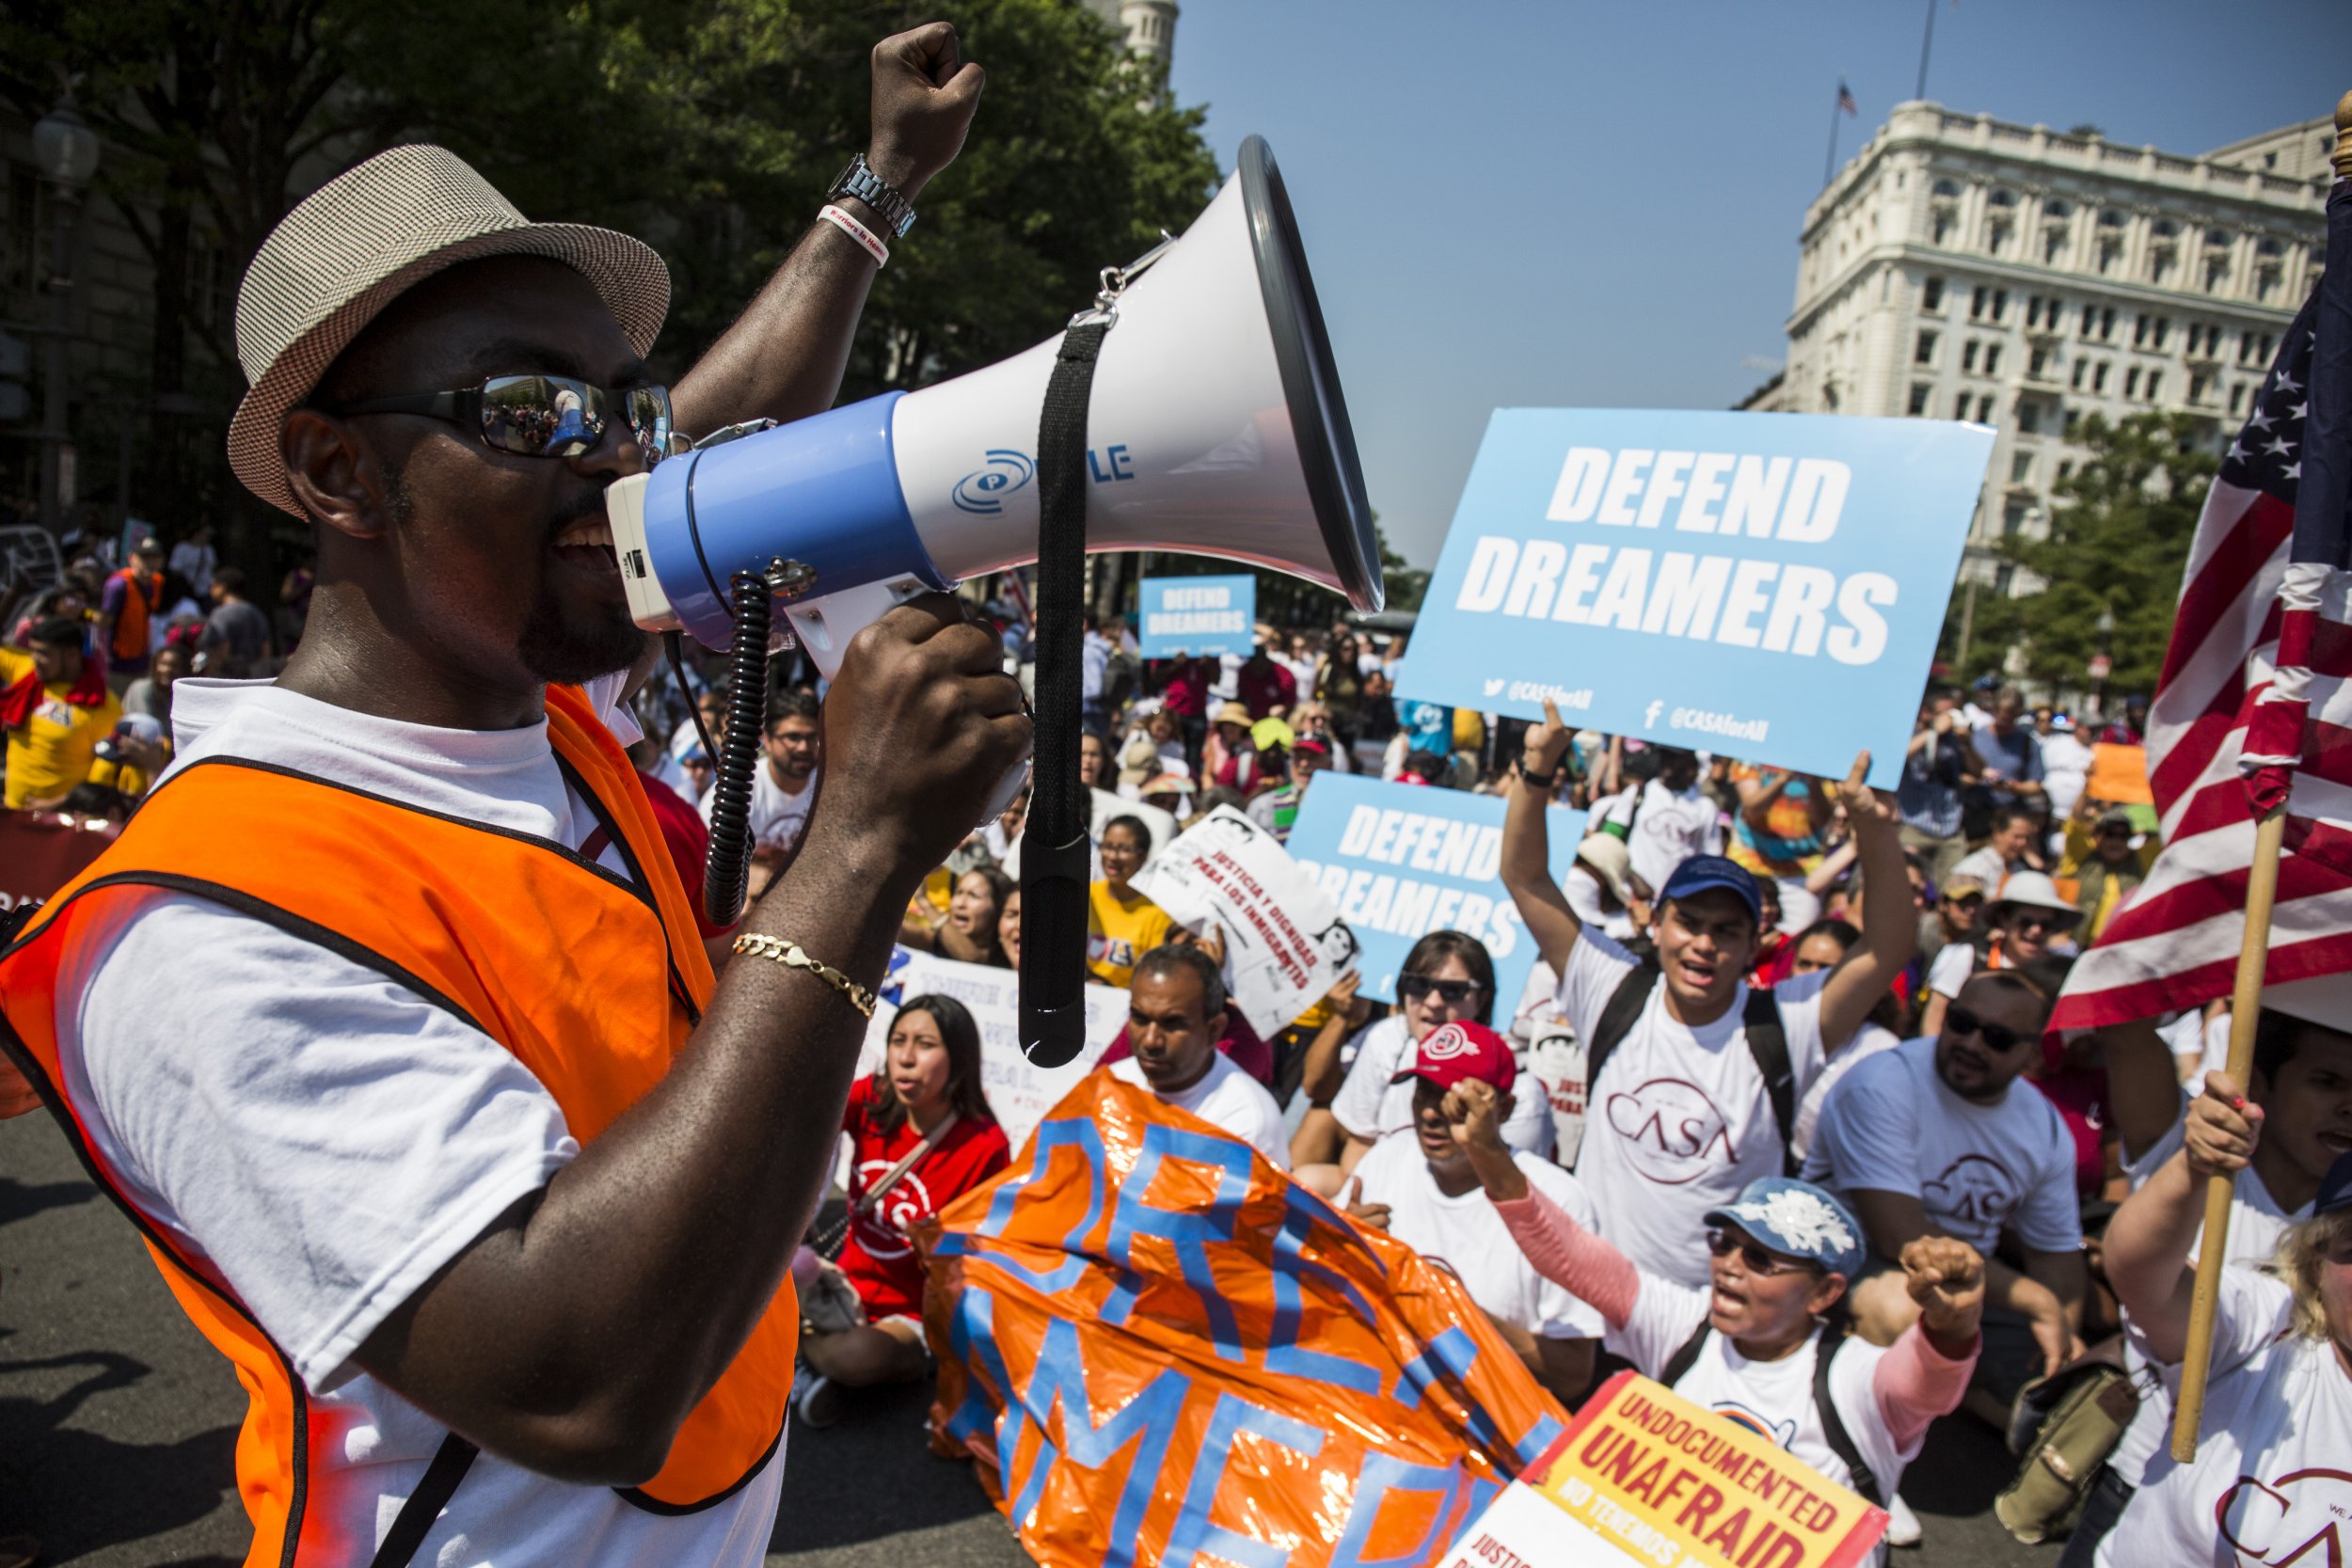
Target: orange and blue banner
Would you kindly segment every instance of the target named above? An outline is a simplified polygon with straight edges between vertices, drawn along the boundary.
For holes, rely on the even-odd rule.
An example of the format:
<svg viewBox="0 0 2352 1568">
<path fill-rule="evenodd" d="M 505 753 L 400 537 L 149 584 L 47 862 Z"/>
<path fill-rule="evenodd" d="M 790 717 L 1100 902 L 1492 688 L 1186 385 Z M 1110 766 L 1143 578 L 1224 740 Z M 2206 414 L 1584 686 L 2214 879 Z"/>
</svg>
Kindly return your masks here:
<svg viewBox="0 0 2352 1568">
<path fill-rule="evenodd" d="M 942 1370 L 932 1418 L 934 1448 L 968 1457 L 1026 1550 L 1045 1567 L 1216 1562 L 1251 1568 L 1406 1568 L 1433 1563 L 1509 1481 L 1565 1435 L 1567 1420 L 1451 1274 L 1385 1234 L 1359 1227 L 1228 1134 L 1099 1069 L 1075 1087 L 1039 1126 L 1016 1166 L 949 1206 L 923 1233 L 930 1264 L 925 1324 Z"/>
</svg>

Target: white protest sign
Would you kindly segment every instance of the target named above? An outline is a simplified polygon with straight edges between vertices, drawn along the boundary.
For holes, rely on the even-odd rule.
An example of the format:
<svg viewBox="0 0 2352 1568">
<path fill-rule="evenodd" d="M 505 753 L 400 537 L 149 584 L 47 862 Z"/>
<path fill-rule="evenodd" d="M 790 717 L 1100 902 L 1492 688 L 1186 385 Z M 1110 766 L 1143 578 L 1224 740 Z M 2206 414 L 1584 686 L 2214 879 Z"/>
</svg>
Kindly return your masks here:
<svg viewBox="0 0 2352 1568">
<path fill-rule="evenodd" d="M 1014 970 L 970 964 L 901 949 L 869 1027 L 861 1058 L 861 1072 L 871 1072 L 882 1062 L 898 1003 L 922 995 L 950 996 L 970 1010 L 980 1032 L 984 1093 L 1011 1147 L 1017 1151 L 1044 1115 L 1094 1068 L 1127 1020 L 1128 992 L 1089 983 L 1086 988 L 1087 1044 L 1077 1057 L 1058 1069 L 1045 1069 L 1033 1066 L 1021 1051 L 1018 1037 L 1018 974 Z"/>
<path fill-rule="evenodd" d="M 1187 929 L 1201 934 L 1212 920 L 1223 930 L 1226 943 L 1226 974 L 1233 1003 L 1261 1036 L 1269 1037 L 1321 1000 L 1356 959 L 1358 942 L 1329 896 L 1272 836 L 1231 806 L 1219 808 L 1178 837 L 1133 884 Z"/>
</svg>

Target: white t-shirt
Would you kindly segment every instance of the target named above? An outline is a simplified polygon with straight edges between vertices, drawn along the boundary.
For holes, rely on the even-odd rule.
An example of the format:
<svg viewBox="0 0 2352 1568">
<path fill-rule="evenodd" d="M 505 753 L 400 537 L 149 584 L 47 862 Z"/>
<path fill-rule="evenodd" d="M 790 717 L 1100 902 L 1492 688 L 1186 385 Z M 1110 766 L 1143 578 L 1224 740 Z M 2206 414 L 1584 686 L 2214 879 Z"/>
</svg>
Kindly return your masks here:
<svg viewBox="0 0 2352 1568">
<path fill-rule="evenodd" d="M 1742 983 L 1724 1015 L 1695 1030 L 1670 1015 L 1662 976 L 1633 1026 L 1604 1064 L 1605 1080 L 1589 1087 L 1577 1170 L 1602 1217 L 1599 1232 L 1645 1271 L 1690 1286 L 1702 1286 L 1709 1275 L 1705 1248 L 1695 1245 L 1707 1210 L 1732 1202 L 1751 1180 L 1783 1173 L 1783 1152 L 1765 1084 L 1746 1042 L 1743 1018 L 1748 988 Z M 1588 1047 L 1610 999 L 1638 961 L 1615 942 L 1588 929 L 1572 947 L 1559 994 L 1560 1009 Z M 1788 980 L 1774 990 L 1799 1100 L 1825 1067 L 1820 1020 L 1821 992 L 1830 971 Z"/>
<path fill-rule="evenodd" d="M 2315 1568 L 2342 1561 L 2347 1517 L 2352 1517 L 2352 1386 L 2328 1338 L 2288 1336 L 2293 1296 L 2283 1281 L 2247 1269 L 2222 1270 L 2207 1398 L 2197 1458 L 2183 1467 L 2163 1449 L 2146 1467 L 2143 1482 L 2093 1559 L 2100 1568 L 2139 1568 L 2145 1564 L 2296 1565 Z M 2167 1368 L 2167 1388 L 2177 1388 L 2177 1369 Z"/>
<path fill-rule="evenodd" d="M 2281 1209 L 2255 1170 L 2249 1165 L 2235 1175 L 2224 1260 L 2229 1269 L 2258 1269 L 2274 1259 L 2281 1237 L 2291 1226 L 2311 1215 L 2309 1203 L 2291 1213 Z M 2149 1362 L 2136 1335 L 2126 1340 L 2126 1365 L 2139 1384 L 2142 1402 L 2107 1463 L 2124 1481 L 2139 1485 L 2147 1465 L 2168 1443 L 2173 1416 L 2170 1393 L 2158 1369 Z M 2179 1151 L 2185 1139 L 2186 1100 L 2183 1114 L 2142 1156 L 2123 1162 L 2122 1169 L 2135 1192 Z M 2202 1248 L 2193 1243 L 2187 1259 L 2193 1264 Z"/>
<path fill-rule="evenodd" d="M 1188 1088 L 1170 1095 L 1152 1087 L 1136 1058 L 1126 1057 L 1112 1065 L 1112 1073 L 1128 1083 L 1152 1091 L 1162 1101 L 1215 1125 L 1255 1148 L 1279 1169 L 1289 1170 L 1289 1157 L 1280 1111 L 1269 1091 L 1221 1053 L 1213 1053 L 1209 1072 Z"/>
<path fill-rule="evenodd" d="M 1967 1099 L 1947 1087 L 1934 1069 L 1935 1038 L 1922 1037 L 1866 1061 L 1847 1074 L 1823 1108 L 1813 1149 L 1805 1164 L 1805 1178 L 1840 1193 L 1881 1191 L 1917 1197 L 1931 1222 L 1991 1257 L 2005 1227 L 2013 1224 L 2022 1244 L 2034 1251 L 2069 1252 L 2081 1243 L 2073 1139 L 2056 1107 L 2028 1083 L 2014 1081 L 1990 1104 Z"/>
<path fill-rule="evenodd" d="M 1821 1112 L 1832 1090 L 1859 1063 L 1901 1044 L 1900 1037 L 1882 1025 L 1866 1022 L 1846 1047 L 1830 1056 L 1822 1073 L 1799 1101 L 1792 1125 L 1791 1146 L 1801 1162 L 1810 1153 L 1815 1139 Z"/>
<path fill-rule="evenodd" d="M 749 817 L 754 847 L 787 853 L 795 847 L 804 828 L 817 795 L 821 770 L 813 770 L 803 788 L 796 794 L 787 792 L 775 783 L 770 763 L 763 757 L 755 768 Z M 710 823 L 714 811 L 716 782 L 704 796 L 698 808 L 707 826 Z"/>
<path fill-rule="evenodd" d="M 1478 1306 L 1493 1317 L 1542 1338 L 1599 1338 L 1606 1327 L 1598 1311 L 1538 1272 L 1529 1263 L 1482 1186 L 1450 1197 L 1438 1188 L 1414 1133 L 1406 1132 L 1385 1136 L 1360 1160 L 1352 1176 L 1361 1182 L 1361 1203 L 1390 1206 L 1390 1234 L 1456 1275 Z M 1524 1152 L 1513 1154 L 1527 1181 L 1588 1230 L 1597 1224 L 1592 1202 L 1578 1180 L 1550 1162 Z"/>
<path fill-rule="evenodd" d="M 1637 813 L 1633 790 L 1624 791 L 1595 810 L 1593 828 L 1613 827 L 1626 840 L 1634 872 L 1657 894 L 1683 860 L 1694 855 L 1722 853 L 1724 838 L 1720 810 L 1695 784 L 1678 793 L 1655 777 L 1643 785 Z"/>
<path fill-rule="evenodd" d="M 1836 1484 L 1851 1485 L 1851 1470 L 1831 1449 L 1812 1395 L 1821 1332 L 1819 1328 L 1803 1347 L 1774 1362 L 1750 1360 L 1722 1333 L 1708 1332 L 1690 1370 L 1672 1386 L 1683 1397 L 1766 1436 Z M 1838 1348 L 1830 1372 L 1830 1397 L 1857 1451 L 1870 1469 L 1883 1497 L 1894 1497 L 1904 1466 L 1915 1456 L 1919 1444 L 1899 1449 L 1885 1423 L 1874 1386 L 1875 1370 L 1885 1350 L 1851 1336 Z M 1656 1378 L 1709 1315 L 1709 1291 L 1663 1279 L 1644 1271 L 1632 1312 L 1623 1326 L 1608 1331 L 1604 1348 L 1629 1360 L 1644 1374 Z M 1694 1235 L 1677 1238 L 1685 1249 L 1706 1257 Z"/>
<path fill-rule="evenodd" d="M 372 969 L 204 899 L 157 891 L 128 907 L 76 952 L 60 980 L 57 1025 L 66 1085 L 99 1156 L 146 1214 L 230 1288 L 285 1352 L 332 1421 L 310 1451 L 308 1502 L 322 1532 L 373 1544 L 421 1481 L 446 1430 L 350 1361 L 353 1351 L 425 1281 L 579 1152 L 553 1097 L 503 1046 Z M 580 847 L 598 823 L 564 782 L 542 724 L 499 732 L 453 731 L 372 718 L 260 683 L 185 678 L 174 688 L 175 771 L 203 757 L 228 755 L 272 763 L 433 811 Z M 784 1445 L 736 1496 L 699 1513 L 671 1517 L 644 1513 L 609 1489 L 551 1481 L 485 1451 L 476 1461 L 416 1559 L 424 1563 L 661 1568 L 684 1561 L 752 1567 L 763 1561 L 782 1483 Z M 612 677 L 590 691 L 618 736 L 634 738 Z M 624 862 L 609 850 L 599 863 L 626 876 Z"/>
<path fill-rule="evenodd" d="M 1937 952 L 1929 968 L 1927 982 L 1930 990 L 1949 1000 L 1956 999 L 1963 988 L 1977 971 L 1978 955 L 1971 942 L 1949 942 Z"/>
<path fill-rule="evenodd" d="M 2040 737 L 2044 787 L 2049 802 L 2051 822 L 2063 824 L 2072 814 L 2086 786 L 2088 773 L 2093 760 L 2093 752 L 2071 732 L 2056 732 Z"/>
<path fill-rule="evenodd" d="M 1329 1109 L 1349 1134 L 1377 1144 L 1393 1132 L 1409 1130 L 1413 1122 L 1413 1083 L 1393 1084 L 1391 1078 L 1410 1065 L 1416 1047 L 1401 1012 L 1371 1023 L 1358 1034 L 1348 1072 Z M 1549 1159 L 1554 1143 L 1549 1103 L 1529 1079 L 1523 1048 L 1514 1041 L 1520 1076 L 1514 1087 L 1515 1102 L 1511 1115 L 1500 1131 L 1510 1148 Z"/>
</svg>

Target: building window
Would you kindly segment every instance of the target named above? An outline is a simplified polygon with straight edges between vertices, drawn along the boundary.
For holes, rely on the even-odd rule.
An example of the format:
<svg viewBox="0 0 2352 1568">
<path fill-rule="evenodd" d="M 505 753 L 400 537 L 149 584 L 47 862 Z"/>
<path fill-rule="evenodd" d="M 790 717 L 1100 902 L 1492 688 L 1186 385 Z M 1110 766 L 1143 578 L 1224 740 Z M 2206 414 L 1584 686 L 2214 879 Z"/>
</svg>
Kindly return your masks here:
<svg viewBox="0 0 2352 1568">
<path fill-rule="evenodd" d="M 2053 227 L 2043 232 L 2042 259 L 2045 264 L 2057 264 L 2064 248 L 2065 236 L 2064 230 Z"/>
<path fill-rule="evenodd" d="M 2014 564 L 2005 563 L 1997 568 L 1994 577 L 1994 586 L 1996 594 L 2003 595 L 2011 594 L 2015 573 Z"/>
<path fill-rule="evenodd" d="M 2136 398 L 2138 394 L 2141 377 L 2141 371 L 2135 367 L 2128 370 L 2125 378 L 2123 395 L 2127 398 Z"/>
<path fill-rule="evenodd" d="M 2023 434 L 2037 435 L 2040 431 L 2040 417 L 2041 405 L 2037 401 L 2021 399 L 2017 408 L 2019 429 Z"/>
<path fill-rule="evenodd" d="M 2057 483 L 2063 483 L 2074 476 L 2074 465 L 2072 460 L 2061 460 L 2058 466 L 2056 476 Z"/>
<path fill-rule="evenodd" d="M 2080 411 L 2075 409 L 2068 409 L 2063 416 L 2062 433 L 2065 437 L 2072 438 L 2080 420 Z"/>
<path fill-rule="evenodd" d="M 1921 310 L 1928 312 L 1940 311 L 1945 291 L 1945 280 L 1939 277 L 1930 277 L 1922 283 Z"/>
<path fill-rule="evenodd" d="M 1979 397 L 1977 406 L 1977 422 L 1990 424 L 1993 419 L 1994 398 L 1988 394 Z"/>
<path fill-rule="evenodd" d="M 2110 363 L 2102 360 L 2093 367 L 2091 390 L 2095 393 L 2102 393 L 2106 392 Z"/>
<path fill-rule="evenodd" d="M 1960 193 L 1958 185 L 1948 179 L 1939 179 L 1934 182 L 1931 193 L 1936 198 L 1956 199 Z"/>
<path fill-rule="evenodd" d="M 1962 356 L 1961 369 L 1963 373 L 1974 373 L 1977 368 L 1979 342 L 1972 340 L 1964 343 Z"/>
<path fill-rule="evenodd" d="M 2099 339 L 2103 341 L 2112 341 L 2117 313 L 2113 307 L 2106 307 L 2099 311 Z"/>
<path fill-rule="evenodd" d="M 2022 500 L 2010 500 L 2004 507 L 2002 522 L 2002 531 L 2005 536 L 2014 537 L 2022 531 L 2026 518 L 2026 504 Z"/>
<path fill-rule="evenodd" d="M 1931 365 L 1939 335 L 1931 330 L 1922 330 L 1917 335 L 1915 347 L 1915 363 L 1922 365 Z"/>
<path fill-rule="evenodd" d="M 2013 452 L 2010 472 L 2010 483 L 2022 484 L 2029 482 L 2034 458 L 2030 452 L 2021 451 Z"/>
<path fill-rule="evenodd" d="M 2242 413 L 2247 388 L 2245 383 L 2238 383 L 2232 386 L 2229 401 L 2229 414 L 2234 418 Z"/>
<path fill-rule="evenodd" d="M 1996 219 L 1988 226 L 1988 254 L 1997 257 L 2006 253 L 2012 228 L 2010 223 Z"/>
<path fill-rule="evenodd" d="M 2227 255 L 2208 255 L 2204 264 L 2203 286 L 2207 292 L 2217 292 L 2227 277 L 2229 268 Z"/>
<path fill-rule="evenodd" d="M 2280 284 L 2280 275 L 2276 269 L 2265 267 L 2257 271 L 2255 278 L 2255 293 L 2258 301 L 2267 302 L 2273 297 Z"/>
<path fill-rule="evenodd" d="M 2120 245 L 2113 239 L 2102 238 L 2098 245 L 2095 266 L 2098 273 L 2104 276 L 2112 273 L 2120 255 Z"/>
<path fill-rule="evenodd" d="M 1998 342 L 1986 345 L 1984 360 L 1984 373 L 1989 376 L 1997 374 L 2001 352 L 2001 346 Z"/>
<path fill-rule="evenodd" d="M 1938 210 L 1931 217 L 1931 244 L 1939 246 L 1947 245 L 1953 223 L 1951 214 Z"/>
<path fill-rule="evenodd" d="M 2188 385 L 2187 401 L 2192 404 L 2200 404 L 2205 401 L 2210 383 L 2210 379 L 2203 372 L 2192 372 Z"/>
<path fill-rule="evenodd" d="M 1956 395 L 1952 416 L 1955 420 L 1967 420 L 1970 402 L 1970 394 L 1963 390 Z"/>
<path fill-rule="evenodd" d="M 1992 297 L 1992 292 L 1987 286 L 1979 285 L 1973 289 L 1969 314 L 1972 321 L 1983 320 Z"/>
<path fill-rule="evenodd" d="M 2074 362 L 2072 379 L 2073 389 L 2079 390 L 2083 388 L 2090 366 L 2090 361 L 2078 356 Z"/>
<path fill-rule="evenodd" d="M 2049 350 L 2042 347 L 2035 347 L 2030 352 L 2027 374 L 2029 379 L 2042 379 L 2048 370 Z"/>
<path fill-rule="evenodd" d="M 2146 392 L 2148 398 L 2152 403 L 2160 400 L 2163 375 L 2162 371 L 2151 371 L 2147 376 Z"/>
<path fill-rule="evenodd" d="M 1926 384 L 1915 383 L 1911 386 L 1908 411 L 1912 417 L 1924 416 L 1927 412 L 1931 388 Z"/>
<path fill-rule="evenodd" d="M 2169 247 L 2160 247 L 2152 252 L 2150 262 L 2151 282 L 2163 283 L 2171 272 L 2174 261 L 2174 251 Z"/>
</svg>

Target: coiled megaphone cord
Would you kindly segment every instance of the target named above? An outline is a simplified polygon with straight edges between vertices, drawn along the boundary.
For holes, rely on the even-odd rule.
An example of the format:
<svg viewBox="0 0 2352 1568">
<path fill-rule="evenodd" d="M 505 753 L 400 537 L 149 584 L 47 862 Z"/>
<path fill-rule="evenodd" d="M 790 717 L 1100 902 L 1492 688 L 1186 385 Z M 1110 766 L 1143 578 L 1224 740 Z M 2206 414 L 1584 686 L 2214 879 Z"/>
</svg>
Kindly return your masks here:
<svg viewBox="0 0 2352 1568">
<path fill-rule="evenodd" d="M 731 579 L 734 630 L 728 655 L 729 690 L 723 746 L 717 758 L 704 893 L 706 911 L 713 925 L 732 927 L 743 913 L 752 847 L 750 808 L 764 724 L 768 650 L 772 612 L 771 592 L 764 577 L 740 572 Z"/>
</svg>

